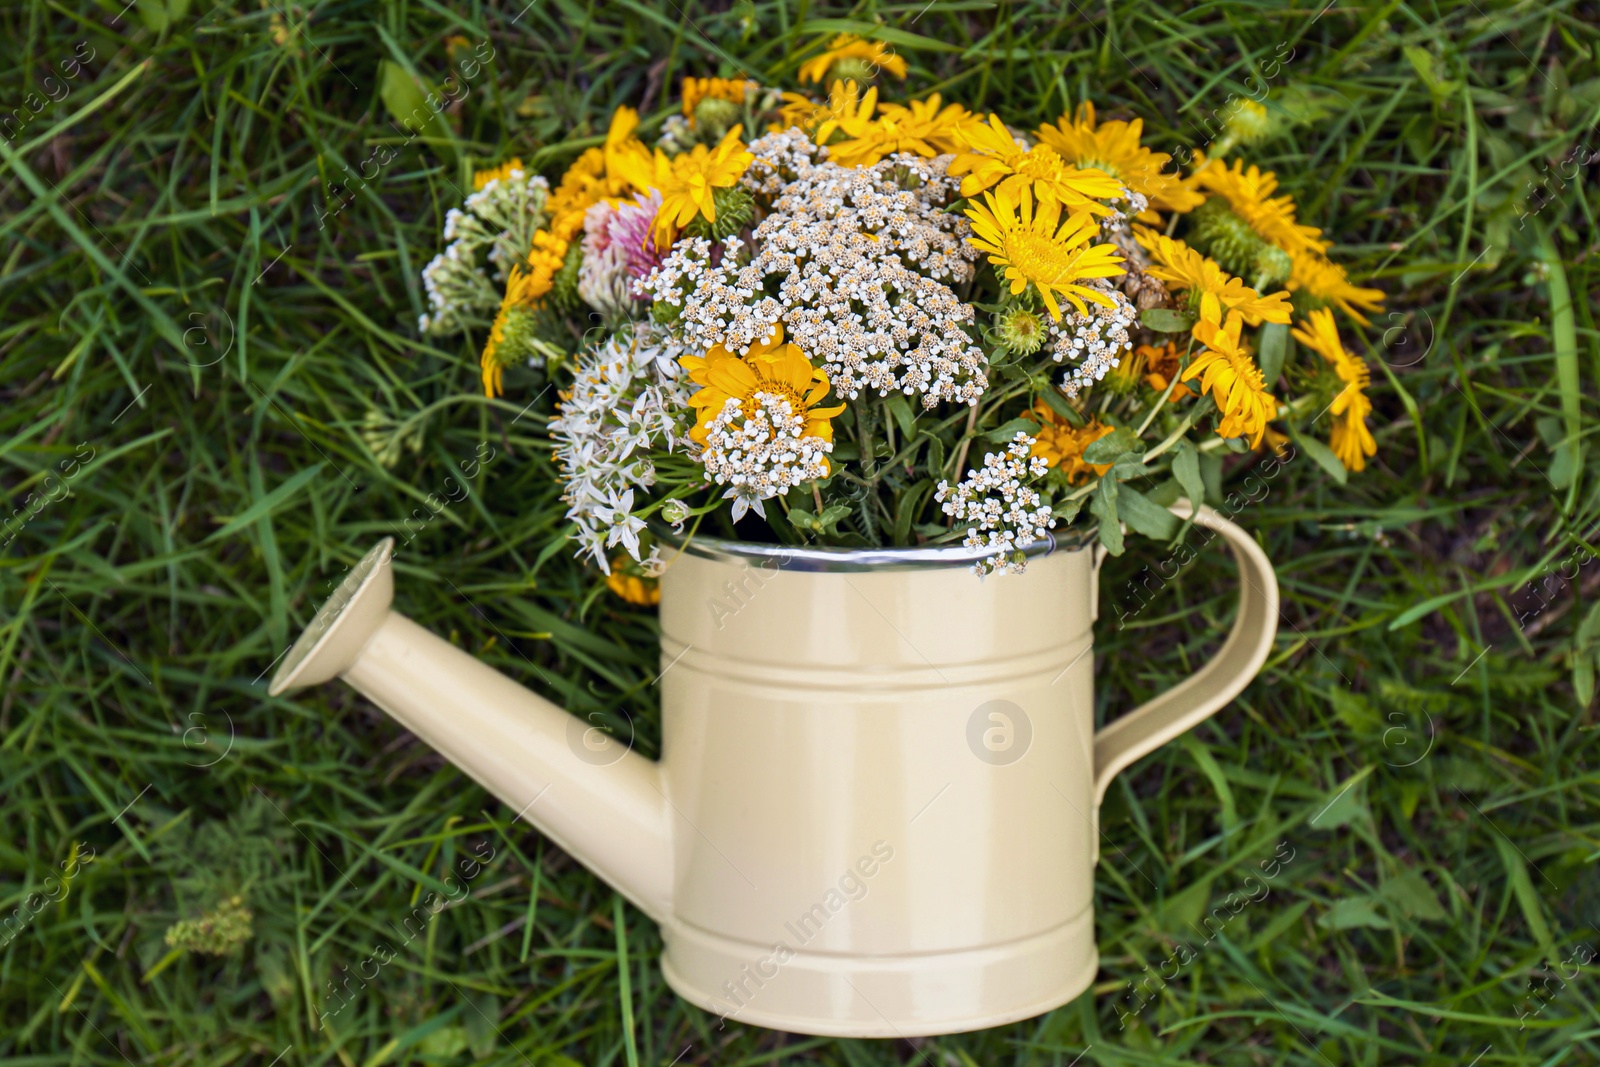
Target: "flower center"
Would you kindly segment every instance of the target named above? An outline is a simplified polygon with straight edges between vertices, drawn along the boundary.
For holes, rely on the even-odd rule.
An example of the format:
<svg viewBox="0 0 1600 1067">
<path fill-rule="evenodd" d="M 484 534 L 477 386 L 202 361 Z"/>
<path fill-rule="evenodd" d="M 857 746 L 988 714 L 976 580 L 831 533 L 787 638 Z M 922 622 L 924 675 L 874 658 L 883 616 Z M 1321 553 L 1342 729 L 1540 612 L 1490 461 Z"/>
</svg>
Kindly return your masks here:
<svg viewBox="0 0 1600 1067">
<path fill-rule="evenodd" d="M 1049 146 L 1036 146 L 1020 157 L 1015 168 L 1016 172 L 1033 180 L 1055 180 L 1061 175 L 1061 159 Z"/>
<path fill-rule="evenodd" d="M 1231 351 L 1225 354 L 1231 367 L 1237 375 L 1245 380 L 1255 392 L 1264 392 L 1266 388 L 1263 374 L 1257 365 L 1246 355 L 1241 352 Z"/>
<path fill-rule="evenodd" d="M 1075 165 L 1080 169 L 1097 169 L 1116 179 L 1121 180 L 1122 176 L 1118 168 L 1107 162 L 1097 159 L 1080 159 Z"/>
<path fill-rule="evenodd" d="M 764 396 L 789 402 L 793 415 L 804 417 L 808 409 L 804 399 L 798 391 L 786 383 L 771 380 L 758 375 L 759 387 L 751 395 L 759 403 Z"/>
<path fill-rule="evenodd" d="M 1053 285 L 1071 281 L 1072 256 L 1049 235 L 1038 230 L 1013 229 L 1007 236 L 1005 244 L 1009 263 L 1030 278 Z"/>
</svg>

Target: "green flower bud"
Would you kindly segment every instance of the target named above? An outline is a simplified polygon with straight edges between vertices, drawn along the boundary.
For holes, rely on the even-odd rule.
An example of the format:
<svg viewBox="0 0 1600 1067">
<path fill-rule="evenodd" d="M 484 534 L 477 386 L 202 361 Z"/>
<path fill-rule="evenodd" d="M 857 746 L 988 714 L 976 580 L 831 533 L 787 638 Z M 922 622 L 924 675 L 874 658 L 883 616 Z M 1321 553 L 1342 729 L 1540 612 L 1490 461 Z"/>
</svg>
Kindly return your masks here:
<svg viewBox="0 0 1600 1067">
<path fill-rule="evenodd" d="M 1047 328 L 1043 318 L 1039 312 L 1023 307 L 1013 307 L 997 315 L 995 321 L 995 338 L 1007 351 L 1015 355 L 1029 355 L 1038 351 L 1044 342 Z"/>
<path fill-rule="evenodd" d="M 731 127 L 739 122 L 742 116 L 742 108 L 738 103 L 715 97 L 707 97 L 699 102 L 694 109 L 694 125 L 700 138 L 711 144 L 718 143 Z"/>
<path fill-rule="evenodd" d="M 582 259 L 582 240 L 578 239 L 570 242 L 561 269 L 554 274 L 549 299 L 551 306 L 556 310 L 563 313 L 571 313 L 581 304 L 577 288 Z"/>
<path fill-rule="evenodd" d="M 1293 263 L 1288 253 L 1267 241 L 1230 209 L 1225 199 L 1212 196 L 1189 216 L 1193 227 L 1189 243 L 1213 259 L 1228 272 L 1243 279 L 1260 292 L 1278 289 L 1287 281 Z"/>
<path fill-rule="evenodd" d="M 836 60 L 829 69 L 828 77 L 830 81 L 848 81 L 853 80 L 864 87 L 870 83 L 879 70 L 878 65 L 863 57 L 847 57 Z"/>
<path fill-rule="evenodd" d="M 718 241 L 739 232 L 754 219 L 755 203 L 751 193 L 742 186 L 713 189 L 713 203 L 716 214 L 716 222 L 708 222 L 703 215 L 698 215 L 685 227 L 684 234 L 689 237 L 708 237 Z"/>
</svg>

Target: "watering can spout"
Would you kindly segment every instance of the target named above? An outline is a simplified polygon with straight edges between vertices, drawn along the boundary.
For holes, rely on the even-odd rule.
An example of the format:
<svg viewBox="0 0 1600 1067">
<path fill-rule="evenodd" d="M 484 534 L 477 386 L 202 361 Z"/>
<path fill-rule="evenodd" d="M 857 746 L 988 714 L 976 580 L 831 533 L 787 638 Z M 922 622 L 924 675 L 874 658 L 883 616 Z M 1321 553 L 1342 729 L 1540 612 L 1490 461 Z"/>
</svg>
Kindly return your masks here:
<svg viewBox="0 0 1600 1067">
<path fill-rule="evenodd" d="M 268 687 L 271 696 L 339 678 L 350 684 L 510 807 L 611 884 L 649 916 L 661 922 L 669 913 L 672 881 L 671 806 L 665 794 L 660 765 L 633 752 L 607 734 L 574 717 L 393 610 L 392 538 L 383 540 L 358 563 L 289 651 Z"/>
</svg>

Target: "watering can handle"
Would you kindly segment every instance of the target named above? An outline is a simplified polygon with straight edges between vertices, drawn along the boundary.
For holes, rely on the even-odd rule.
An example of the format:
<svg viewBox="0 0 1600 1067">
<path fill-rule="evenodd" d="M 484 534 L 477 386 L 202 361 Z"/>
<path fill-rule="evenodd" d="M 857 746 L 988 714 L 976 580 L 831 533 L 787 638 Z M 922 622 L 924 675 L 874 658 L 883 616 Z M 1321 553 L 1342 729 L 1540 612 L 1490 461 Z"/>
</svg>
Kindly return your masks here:
<svg viewBox="0 0 1600 1067">
<path fill-rule="evenodd" d="M 1274 570 L 1266 555 L 1247 532 L 1205 505 L 1195 511 L 1186 498 L 1170 507 L 1175 514 L 1223 536 L 1238 566 L 1240 582 L 1239 605 L 1234 625 L 1223 646 L 1205 666 L 1179 684 L 1099 730 L 1094 737 L 1095 805 L 1097 810 L 1112 779 L 1131 763 L 1205 720 L 1226 705 L 1253 679 L 1266 659 L 1275 636 L 1279 614 L 1279 592 Z M 1097 548 L 1096 575 L 1105 550 Z"/>
</svg>

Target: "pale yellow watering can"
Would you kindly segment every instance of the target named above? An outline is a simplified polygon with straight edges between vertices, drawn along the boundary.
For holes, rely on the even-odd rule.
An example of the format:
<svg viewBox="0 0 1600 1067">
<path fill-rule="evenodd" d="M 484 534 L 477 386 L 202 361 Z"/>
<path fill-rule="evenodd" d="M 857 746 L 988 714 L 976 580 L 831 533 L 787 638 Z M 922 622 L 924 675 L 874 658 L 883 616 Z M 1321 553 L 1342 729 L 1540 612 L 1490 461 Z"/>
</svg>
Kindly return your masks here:
<svg viewBox="0 0 1600 1067">
<path fill-rule="evenodd" d="M 662 927 L 664 976 L 677 994 L 707 1010 L 741 1022 L 806 1034 L 902 1038 L 987 1028 L 1036 1015 L 1073 999 L 1092 983 L 1098 964 L 1092 905 L 1100 803 L 1114 774 L 1225 706 L 1262 667 L 1277 627 L 1278 591 L 1271 563 L 1247 533 L 1206 507 L 1194 521 L 1222 535 L 1238 563 L 1241 596 L 1234 628 L 1214 659 L 1178 686 L 1096 732 L 1092 694 L 1092 624 L 1097 612 L 1098 549 L 1039 549 L 1023 574 L 978 579 L 968 549 L 830 550 L 691 540 L 661 578 L 662 760 L 647 760 L 392 610 L 391 541 L 380 542 L 354 569 L 297 642 L 271 681 L 272 694 L 341 677 L 599 875 Z"/>
</svg>

